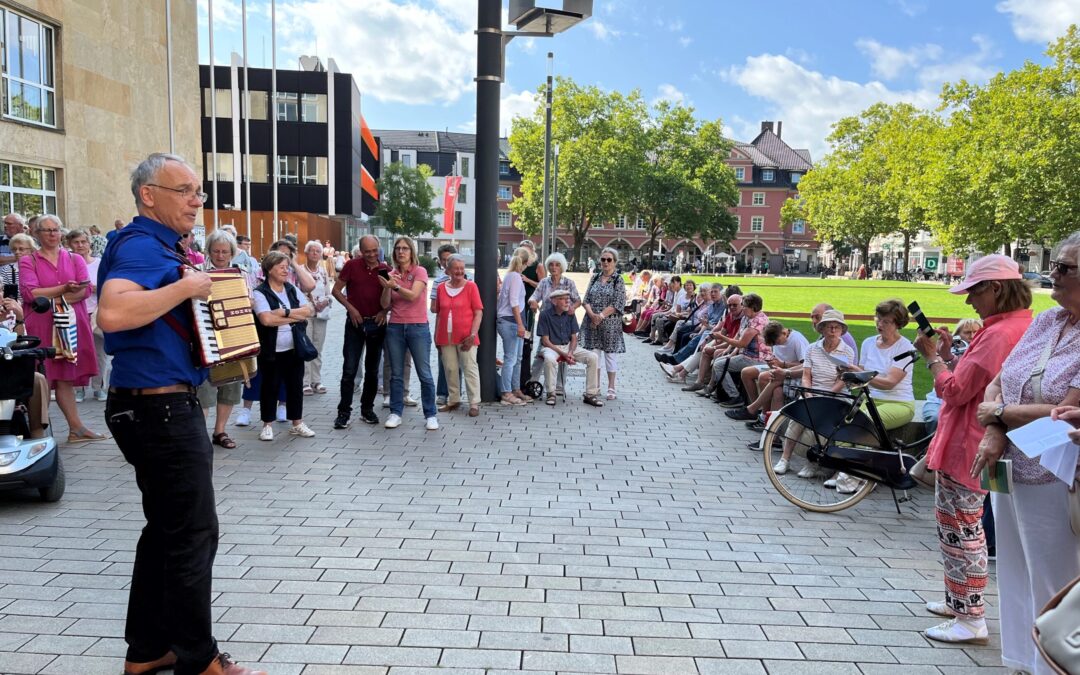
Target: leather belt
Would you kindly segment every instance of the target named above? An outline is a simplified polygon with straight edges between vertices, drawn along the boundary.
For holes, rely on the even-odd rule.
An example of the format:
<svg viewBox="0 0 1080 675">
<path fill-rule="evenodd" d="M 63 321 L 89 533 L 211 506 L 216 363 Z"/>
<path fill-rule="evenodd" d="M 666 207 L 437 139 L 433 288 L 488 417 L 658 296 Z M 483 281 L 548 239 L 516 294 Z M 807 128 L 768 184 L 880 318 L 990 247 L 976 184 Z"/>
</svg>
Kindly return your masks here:
<svg viewBox="0 0 1080 675">
<path fill-rule="evenodd" d="M 110 387 L 108 392 L 114 394 L 130 396 L 138 396 L 157 395 L 175 393 L 195 393 L 196 389 L 193 386 L 185 384 L 175 384 L 160 387 L 132 388 Z"/>
</svg>

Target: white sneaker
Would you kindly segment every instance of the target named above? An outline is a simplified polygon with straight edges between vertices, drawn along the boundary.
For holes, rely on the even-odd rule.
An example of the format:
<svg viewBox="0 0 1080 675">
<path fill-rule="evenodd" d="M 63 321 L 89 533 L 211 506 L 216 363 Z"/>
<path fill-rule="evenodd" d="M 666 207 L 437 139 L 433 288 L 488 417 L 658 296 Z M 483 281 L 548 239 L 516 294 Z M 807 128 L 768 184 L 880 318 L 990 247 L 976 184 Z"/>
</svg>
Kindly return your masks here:
<svg viewBox="0 0 1080 675">
<path fill-rule="evenodd" d="M 82 386 L 78 388 L 75 388 L 75 403 L 82 403 L 85 398 L 85 390 Z"/>
<path fill-rule="evenodd" d="M 418 402 L 410 396 L 406 395 L 404 399 L 404 406 L 412 406 L 414 407 L 418 405 Z"/>
<path fill-rule="evenodd" d="M 292 426 L 289 432 L 292 435 L 300 436 L 306 438 L 315 437 L 315 432 L 310 429 L 305 423 L 301 422 L 300 423 Z"/>
<path fill-rule="evenodd" d="M 817 466 L 811 463 L 807 463 L 797 474 L 798 478 L 811 479 L 817 477 L 819 474 L 819 470 Z"/>
<path fill-rule="evenodd" d="M 775 474 L 782 475 L 787 473 L 789 464 L 788 460 L 782 458 L 774 465 L 773 470 Z"/>
<path fill-rule="evenodd" d="M 390 414 L 387 418 L 384 424 L 385 428 L 391 429 L 399 427 L 402 421 L 401 417 L 395 414 Z"/>
<path fill-rule="evenodd" d="M 277 422 L 284 422 L 288 421 L 287 416 L 286 406 L 282 405 L 277 405 Z"/>
<path fill-rule="evenodd" d="M 838 477 L 836 481 L 836 489 L 839 494 L 853 494 L 861 487 L 864 481 L 842 473 L 842 477 Z"/>
<path fill-rule="evenodd" d="M 237 415 L 236 421 L 234 422 L 235 426 L 245 427 L 250 425 L 251 415 L 251 408 L 241 407 Z"/>
<path fill-rule="evenodd" d="M 843 474 L 838 472 L 828 479 L 824 481 L 823 486 L 827 488 L 835 488 L 838 480 Z"/>
<path fill-rule="evenodd" d="M 274 435 L 273 428 L 269 425 L 264 425 L 261 431 L 259 436 L 259 440 L 264 441 L 271 441 L 274 439 Z"/>
<path fill-rule="evenodd" d="M 107 401 L 108 395 L 105 390 L 96 390 L 93 394 L 93 398 L 98 401 Z"/>
<path fill-rule="evenodd" d="M 383 398 L 382 407 L 385 408 L 389 408 L 390 406 L 390 399 L 389 395 L 384 395 Z"/>
<path fill-rule="evenodd" d="M 943 601 L 928 601 L 926 604 L 927 611 L 938 616 L 949 617 L 954 617 L 955 614 L 951 608 Z"/>
<path fill-rule="evenodd" d="M 923 633 L 926 637 L 936 641 L 948 643 L 965 643 L 985 645 L 989 643 L 988 631 L 984 619 L 966 619 L 955 618 L 928 629 Z"/>
<path fill-rule="evenodd" d="M 427 431 L 432 431 L 437 430 L 439 427 L 438 419 L 435 417 L 430 417 L 426 419 L 425 427 Z"/>
</svg>

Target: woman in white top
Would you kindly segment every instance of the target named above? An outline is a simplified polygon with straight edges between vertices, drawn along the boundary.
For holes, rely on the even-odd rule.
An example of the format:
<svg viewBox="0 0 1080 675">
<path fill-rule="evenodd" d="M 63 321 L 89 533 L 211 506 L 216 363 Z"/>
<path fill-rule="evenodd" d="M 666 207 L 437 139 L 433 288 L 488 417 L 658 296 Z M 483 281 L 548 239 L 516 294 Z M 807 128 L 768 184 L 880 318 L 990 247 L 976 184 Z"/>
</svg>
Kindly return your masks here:
<svg viewBox="0 0 1080 675">
<path fill-rule="evenodd" d="M 305 246 L 305 268 L 315 282 L 315 286 L 307 295 L 313 306 L 315 316 L 307 322 L 306 333 L 321 355 L 306 364 L 304 395 L 322 394 L 328 391 L 321 383 L 322 354 L 330 313 L 332 284 L 329 273 L 323 259 L 324 247 L 318 240 L 311 240 Z"/>
<path fill-rule="evenodd" d="M 879 373 L 869 383 L 870 392 L 885 428 L 889 430 L 900 428 L 913 419 L 915 407 L 913 393 L 911 360 L 894 361 L 895 357 L 915 350 L 913 343 L 901 335 L 900 330 L 909 322 L 909 312 L 900 299 L 891 299 L 879 303 L 875 309 L 875 323 L 879 335 L 865 339 L 860 350 L 860 364 L 851 370 L 873 370 Z"/>
<path fill-rule="evenodd" d="M 514 387 L 520 382 L 521 353 L 526 332 L 523 316 L 525 305 L 525 289 L 521 272 L 530 262 L 531 254 L 528 249 L 521 247 L 514 252 L 499 291 L 497 305 L 497 330 L 503 345 L 503 354 L 500 385 L 502 403 L 508 405 L 522 405 L 533 399 Z"/>
</svg>

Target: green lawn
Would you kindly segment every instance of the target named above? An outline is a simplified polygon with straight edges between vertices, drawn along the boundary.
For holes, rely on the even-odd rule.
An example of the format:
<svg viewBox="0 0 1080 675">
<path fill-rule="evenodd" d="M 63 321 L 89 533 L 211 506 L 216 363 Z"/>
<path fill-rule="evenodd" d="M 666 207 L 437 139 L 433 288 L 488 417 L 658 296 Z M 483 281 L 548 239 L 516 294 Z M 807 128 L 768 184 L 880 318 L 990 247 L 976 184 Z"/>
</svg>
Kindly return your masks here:
<svg viewBox="0 0 1080 675">
<path fill-rule="evenodd" d="M 927 316 L 951 318 L 975 317 L 974 313 L 964 302 L 965 296 L 952 294 L 944 284 L 875 281 L 825 280 L 809 277 L 774 278 L 770 277 L 724 277 L 690 276 L 697 282 L 717 282 L 739 285 L 743 292 L 755 292 L 763 297 L 765 313 L 772 311 L 801 312 L 809 313 L 810 309 L 818 303 L 827 302 L 846 314 L 872 314 L 876 303 L 889 298 L 900 298 L 906 304 L 917 300 Z M 1035 291 L 1032 309 L 1037 313 L 1054 305 L 1047 292 Z"/>
</svg>

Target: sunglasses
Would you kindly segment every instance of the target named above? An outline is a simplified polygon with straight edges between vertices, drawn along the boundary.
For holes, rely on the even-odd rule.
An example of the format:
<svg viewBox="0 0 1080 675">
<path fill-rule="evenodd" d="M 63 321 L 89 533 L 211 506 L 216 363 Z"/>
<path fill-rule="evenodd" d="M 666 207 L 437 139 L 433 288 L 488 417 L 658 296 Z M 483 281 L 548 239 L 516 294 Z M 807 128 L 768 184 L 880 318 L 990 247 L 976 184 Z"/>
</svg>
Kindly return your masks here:
<svg viewBox="0 0 1080 675">
<path fill-rule="evenodd" d="M 1060 275 L 1065 275 L 1069 274 L 1070 270 L 1075 270 L 1080 268 L 1080 265 L 1075 265 L 1060 261 L 1050 261 L 1050 270 L 1052 271 L 1056 270 Z"/>
<path fill-rule="evenodd" d="M 614 259 L 609 257 L 604 257 L 606 258 L 600 258 L 601 262 L 614 262 Z"/>
</svg>

